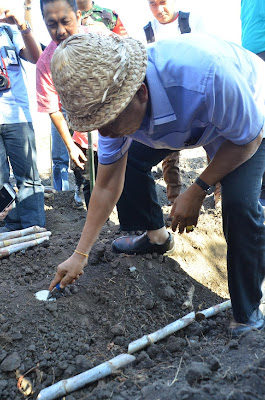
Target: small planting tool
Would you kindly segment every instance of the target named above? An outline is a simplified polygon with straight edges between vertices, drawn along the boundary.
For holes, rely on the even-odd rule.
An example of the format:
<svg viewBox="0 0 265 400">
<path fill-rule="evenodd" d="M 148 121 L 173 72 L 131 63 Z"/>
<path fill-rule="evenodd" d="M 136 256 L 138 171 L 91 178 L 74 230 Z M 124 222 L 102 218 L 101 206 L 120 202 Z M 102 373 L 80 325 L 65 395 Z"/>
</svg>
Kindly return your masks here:
<svg viewBox="0 0 265 400">
<path fill-rule="evenodd" d="M 35 297 L 40 301 L 56 301 L 56 299 L 60 297 L 64 292 L 64 289 L 60 288 L 60 283 L 58 283 L 52 291 L 46 290 L 42 290 L 35 293 Z"/>
<path fill-rule="evenodd" d="M 52 291 L 49 291 L 49 293 L 47 297 L 47 301 L 50 301 L 52 299 L 56 300 L 58 298 L 63 295 L 64 291 L 64 290 L 65 289 L 60 287 L 60 281 L 53 289 Z"/>
</svg>

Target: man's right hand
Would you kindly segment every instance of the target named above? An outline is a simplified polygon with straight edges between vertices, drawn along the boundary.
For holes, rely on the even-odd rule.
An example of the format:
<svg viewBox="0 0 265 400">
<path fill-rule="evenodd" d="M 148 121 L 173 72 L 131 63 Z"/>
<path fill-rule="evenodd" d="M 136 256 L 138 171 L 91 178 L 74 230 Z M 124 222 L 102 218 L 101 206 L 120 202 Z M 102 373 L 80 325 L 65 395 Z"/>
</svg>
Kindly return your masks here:
<svg viewBox="0 0 265 400">
<path fill-rule="evenodd" d="M 84 270 L 83 270 L 87 263 L 87 258 L 83 256 L 76 253 L 73 253 L 67 260 L 62 263 L 58 265 L 56 274 L 49 287 L 50 292 L 59 282 L 61 288 L 63 288 L 70 284 L 74 283 L 80 276 L 84 274 Z"/>
<path fill-rule="evenodd" d="M 84 169 L 84 164 L 87 159 L 85 155 L 81 149 L 73 142 L 73 143 L 70 149 L 69 148 L 69 153 L 70 157 L 76 165 L 82 169 Z"/>
</svg>

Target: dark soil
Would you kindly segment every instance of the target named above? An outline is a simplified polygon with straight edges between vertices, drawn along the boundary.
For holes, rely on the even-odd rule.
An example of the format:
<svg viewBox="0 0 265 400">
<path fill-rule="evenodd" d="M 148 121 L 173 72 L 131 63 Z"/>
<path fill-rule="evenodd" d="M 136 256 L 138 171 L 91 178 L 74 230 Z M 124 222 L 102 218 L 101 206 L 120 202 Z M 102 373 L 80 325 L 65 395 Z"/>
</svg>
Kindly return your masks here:
<svg viewBox="0 0 265 400">
<path fill-rule="evenodd" d="M 225 259 L 225 245 L 221 230 L 220 210 L 214 209 L 213 194 L 206 199 L 198 227 L 191 234 L 175 235 L 177 242 L 177 252 L 171 257 L 156 255 L 135 256 L 117 255 L 111 251 L 111 241 L 120 235 L 115 212 L 105 225 L 91 254 L 84 275 L 55 302 L 39 302 L 34 295 L 38 290 L 47 289 L 58 264 L 71 255 L 79 238 L 86 216 L 85 209 L 77 210 L 72 207 L 73 192 L 60 192 L 46 199 L 47 229 L 53 233 L 48 242 L 0 261 L 2 280 L 0 286 L 0 400 L 36 399 L 41 390 L 61 380 L 66 379 L 92 368 L 122 353 L 127 353 L 129 343 L 164 326 L 194 310 L 204 309 L 228 299 Z M 252 332 L 237 340 L 231 340 L 226 331 L 231 315 L 231 309 L 201 322 L 195 322 L 184 329 L 134 354 L 135 361 L 106 378 L 95 382 L 67 395 L 64 399 L 163 400 L 180 399 L 191 400 L 263 400 L 265 396 L 265 332 Z M 196 159 L 182 158 L 183 187 L 193 180 L 205 161 L 201 156 Z M 161 172 L 158 168 L 155 172 L 166 221 L 169 211 L 165 198 L 165 189 L 161 177 Z M 24 375 L 23 386 L 29 381 L 32 386 L 32 393 L 26 396 L 17 389 L 19 375 Z M 185 303 L 191 286 L 195 288 L 191 306 L 185 309 Z"/>
</svg>

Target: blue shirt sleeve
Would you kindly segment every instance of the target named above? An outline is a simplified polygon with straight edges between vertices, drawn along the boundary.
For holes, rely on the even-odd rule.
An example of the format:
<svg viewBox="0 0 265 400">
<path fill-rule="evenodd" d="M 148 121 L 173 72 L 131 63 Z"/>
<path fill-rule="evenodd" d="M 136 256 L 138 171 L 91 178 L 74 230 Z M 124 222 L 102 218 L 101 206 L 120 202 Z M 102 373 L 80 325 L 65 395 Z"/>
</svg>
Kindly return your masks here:
<svg viewBox="0 0 265 400">
<path fill-rule="evenodd" d="M 17 28 L 13 28 L 12 26 L 13 36 L 13 43 L 16 48 L 17 54 L 21 53 L 20 52 L 25 46 L 21 33 L 19 32 Z"/>
<path fill-rule="evenodd" d="M 122 158 L 124 155 L 128 150 L 132 141 L 132 139 L 128 137 L 115 138 L 104 137 L 99 134 L 98 137 L 98 159 L 100 163 L 105 165 L 114 163 L 115 162 Z"/>
</svg>

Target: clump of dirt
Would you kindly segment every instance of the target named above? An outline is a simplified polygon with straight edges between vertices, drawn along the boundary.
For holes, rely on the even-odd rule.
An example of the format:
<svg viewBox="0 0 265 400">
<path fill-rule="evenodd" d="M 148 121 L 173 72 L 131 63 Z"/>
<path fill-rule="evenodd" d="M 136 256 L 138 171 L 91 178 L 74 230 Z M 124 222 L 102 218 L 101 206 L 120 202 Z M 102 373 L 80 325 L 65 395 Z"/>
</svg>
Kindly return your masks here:
<svg viewBox="0 0 265 400">
<path fill-rule="evenodd" d="M 73 285 L 68 287 L 60 298 L 53 302 L 40 302 L 34 297 L 37 290 L 47 289 L 58 264 L 71 255 L 79 238 L 86 216 L 86 209 L 76 210 L 72 206 L 73 195 L 72 191 L 56 193 L 45 201 L 47 228 L 53 233 L 48 242 L 1 260 L 2 279 L 0 286 L 0 399 L 7 400 L 36 399 L 42 389 L 94 367 L 122 353 L 127 353 L 129 343 L 170 323 L 190 312 L 204 309 L 228 299 L 225 253 L 226 248 L 221 229 L 221 210 L 214 208 L 213 193 L 205 200 L 198 226 L 193 233 L 180 235 L 176 234 L 177 250 L 173 256 L 149 255 L 140 256 L 116 255 L 111 250 L 111 243 L 120 233 L 115 210 L 105 225 L 92 251 L 84 275 Z M 103 399 L 124 400 L 167 400 L 171 399 L 200 400 L 256 400 L 265 398 L 264 370 L 265 366 L 265 340 L 263 332 L 252 332 L 237 340 L 231 340 L 226 331 L 231 315 L 231 309 L 209 319 L 193 323 L 184 329 L 134 354 L 136 358 L 133 363 L 110 376 L 87 386 L 66 396 L 66 400 L 84 399 L 99 400 Z M 197 175 L 205 164 L 204 151 L 194 154 L 182 152 L 181 165 L 183 180 L 183 190 Z M 161 171 L 159 167 L 154 171 L 166 222 L 169 212 Z M 18 391 L 17 383 L 20 374 L 32 384 L 32 393 L 27 396 Z M 186 302 L 192 292 L 191 304 Z"/>
</svg>

